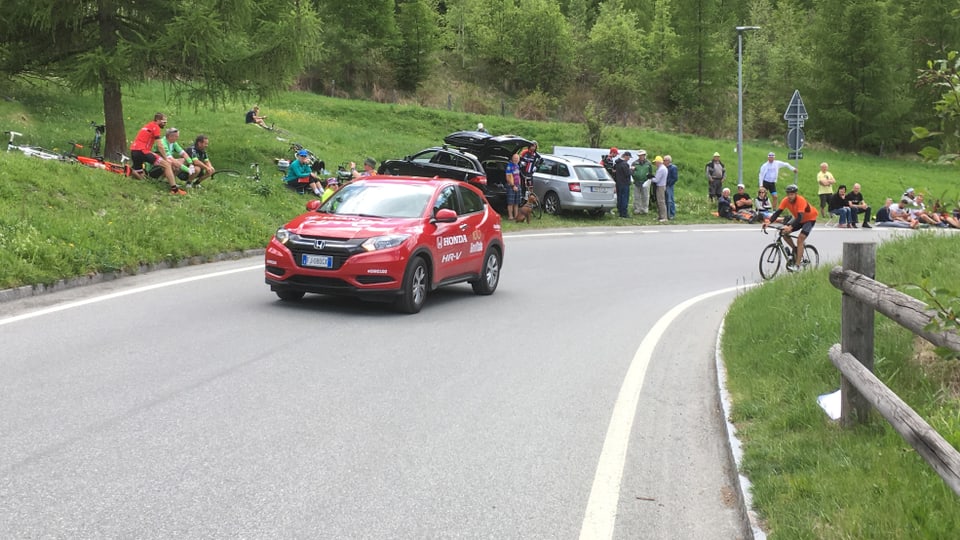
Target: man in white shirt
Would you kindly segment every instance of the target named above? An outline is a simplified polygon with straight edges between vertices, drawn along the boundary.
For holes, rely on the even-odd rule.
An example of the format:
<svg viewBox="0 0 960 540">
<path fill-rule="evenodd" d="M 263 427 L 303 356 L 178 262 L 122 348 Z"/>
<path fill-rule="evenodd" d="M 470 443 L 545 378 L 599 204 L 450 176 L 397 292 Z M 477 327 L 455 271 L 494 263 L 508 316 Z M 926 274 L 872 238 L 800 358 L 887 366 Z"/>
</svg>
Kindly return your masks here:
<svg viewBox="0 0 960 540">
<path fill-rule="evenodd" d="M 775 152 L 770 152 L 766 162 L 760 167 L 758 187 L 764 187 L 769 194 L 772 200 L 772 208 L 778 208 L 778 197 L 776 185 L 780 168 L 788 168 L 796 175 L 798 169 L 786 162 L 775 160 Z"/>
</svg>

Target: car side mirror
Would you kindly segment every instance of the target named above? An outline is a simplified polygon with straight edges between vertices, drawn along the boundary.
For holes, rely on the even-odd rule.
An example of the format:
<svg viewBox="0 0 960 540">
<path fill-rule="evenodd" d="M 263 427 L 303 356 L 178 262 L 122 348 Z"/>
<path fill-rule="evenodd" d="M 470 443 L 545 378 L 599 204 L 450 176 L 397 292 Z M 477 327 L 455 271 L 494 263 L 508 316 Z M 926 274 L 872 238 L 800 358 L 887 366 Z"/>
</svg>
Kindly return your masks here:
<svg viewBox="0 0 960 540">
<path fill-rule="evenodd" d="M 316 211 L 321 205 L 321 201 L 316 199 L 310 199 L 306 204 L 306 209 L 311 212 Z"/>
<path fill-rule="evenodd" d="M 450 223 L 457 221 L 457 215 L 455 211 L 451 209 L 447 208 L 444 208 L 435 210 L 433 222 Z"/>
<path fill-rule="evenodd" d="M 412 161 L 412 156 L 408 155 L 404 157 L 404 161 Z"/>
</svg>

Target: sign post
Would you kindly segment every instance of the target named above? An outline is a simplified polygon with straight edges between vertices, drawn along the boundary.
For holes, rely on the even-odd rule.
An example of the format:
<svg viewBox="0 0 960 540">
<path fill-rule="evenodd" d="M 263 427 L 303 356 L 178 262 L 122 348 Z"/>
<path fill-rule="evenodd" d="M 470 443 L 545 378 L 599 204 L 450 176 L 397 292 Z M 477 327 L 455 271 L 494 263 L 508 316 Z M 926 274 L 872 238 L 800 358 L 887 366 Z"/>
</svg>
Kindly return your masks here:
<svg viewBox="0 0 960 540">
<path fill-rule="evenodd" d="M 804 144 L 804 137 L 803 128 L 804 122 L 808 117 L 807 111 L 798 90 L 795 90 L 787 109 L 783 117 L 787 122 L 788 131 L 786 138 L 787 146 L 792 152 L 789 154 L 788 159 L 795 159 L 795 167 L 798 167 L 799 161 L 803 156 L 801 150 Z"/>
</svg>

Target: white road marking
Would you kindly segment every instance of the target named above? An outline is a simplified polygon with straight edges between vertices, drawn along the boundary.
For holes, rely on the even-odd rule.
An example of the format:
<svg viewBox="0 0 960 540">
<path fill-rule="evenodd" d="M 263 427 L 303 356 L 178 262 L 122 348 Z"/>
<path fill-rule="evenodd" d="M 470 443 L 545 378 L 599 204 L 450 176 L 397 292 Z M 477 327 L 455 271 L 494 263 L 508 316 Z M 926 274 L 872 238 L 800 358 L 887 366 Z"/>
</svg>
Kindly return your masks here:
<svg viewBox="0 0 960 540">
<path fill-rule="evenodd" d="M 6 318 L 0 320 L 0 326 L 38 317 L 112 299 L 185 283 L 224 276 L 230 274 L 259 269 L 263 270 L 264 264 L 223 271 L 204 274 L 187 278 L 183 278 L 125 290 L 49 307 L 35 311 Z"/>
<path fill-rule="evenodd" d="M 599 460 L 581 528 L 580 540 L 609 539 L 613 536 L 627 451 L 640 393 L 648 366 L 656 345 L 672 322 L 685 310 L 695 304 L 711 297 L 744 289 L 742 285 L 705 293 L 685 301 L 672 308 L 656 322 L 641 342 L 628 369 L 615 404 Z"/>
</svg>

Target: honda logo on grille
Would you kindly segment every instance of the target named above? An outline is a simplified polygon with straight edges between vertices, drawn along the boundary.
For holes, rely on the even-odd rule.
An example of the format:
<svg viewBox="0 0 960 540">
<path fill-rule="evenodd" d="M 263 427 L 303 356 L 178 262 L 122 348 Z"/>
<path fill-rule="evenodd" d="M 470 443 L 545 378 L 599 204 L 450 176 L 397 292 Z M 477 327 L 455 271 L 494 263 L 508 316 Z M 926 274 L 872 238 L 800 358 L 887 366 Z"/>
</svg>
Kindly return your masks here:
<svg viewBox="0 0 960 540">
<path fill-rule="evenodd" d="M 322 250 L 325 246 L 325 241 L 323 240 L 315 240 L 314 245 L 316 250 Z"/>
</svg>

